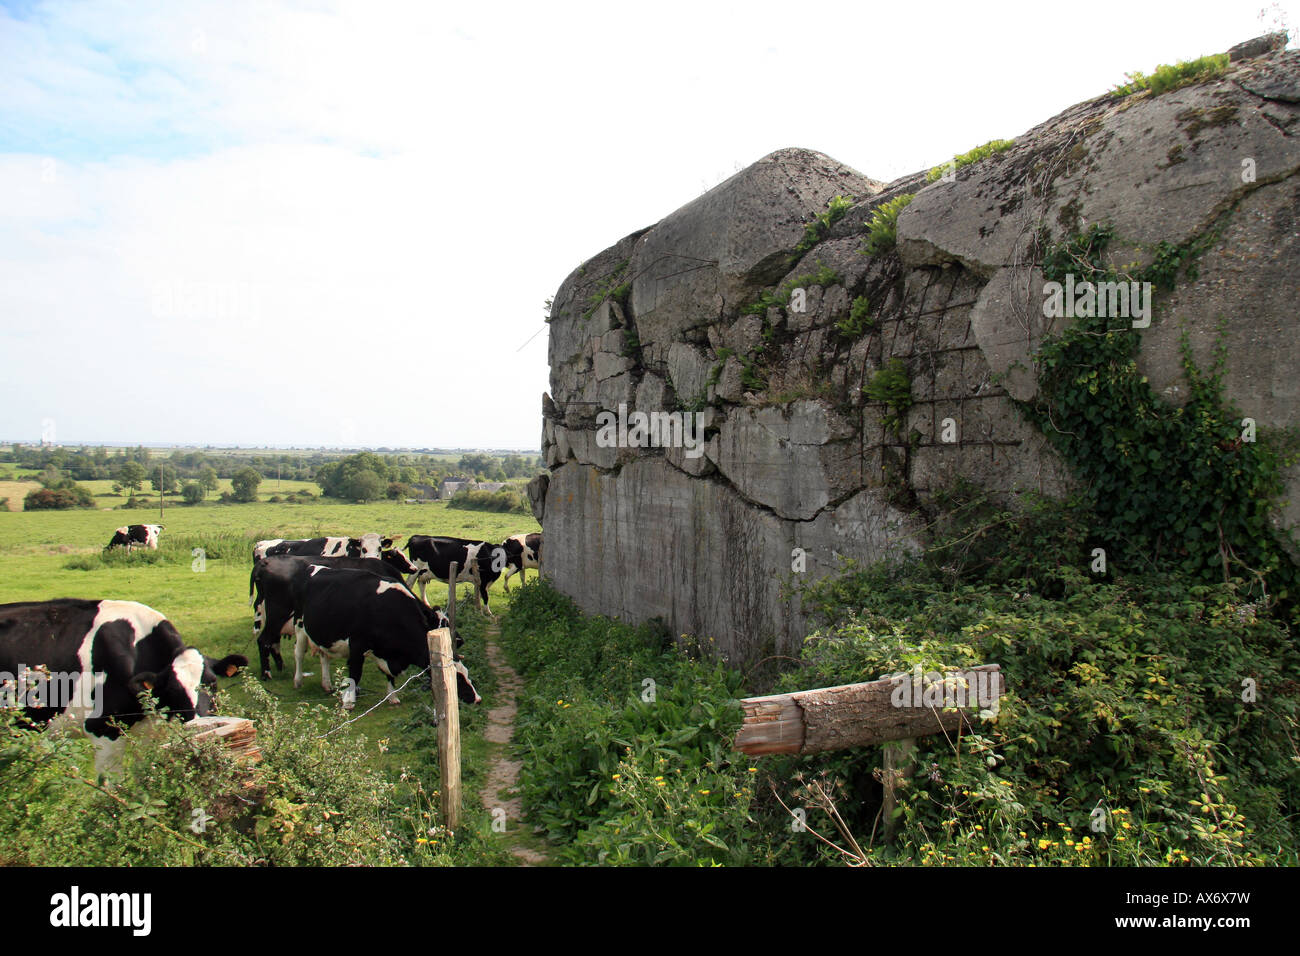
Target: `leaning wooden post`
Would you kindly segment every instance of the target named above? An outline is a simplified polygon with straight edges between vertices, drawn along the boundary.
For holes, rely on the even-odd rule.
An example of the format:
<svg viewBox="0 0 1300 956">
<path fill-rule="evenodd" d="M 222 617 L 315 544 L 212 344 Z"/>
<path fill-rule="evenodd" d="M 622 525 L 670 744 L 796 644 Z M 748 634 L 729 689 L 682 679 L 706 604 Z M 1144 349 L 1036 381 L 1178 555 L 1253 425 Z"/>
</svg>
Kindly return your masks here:
<svg viewBox="0 0 1300 956">
<path fill-rule="evenodd" d="M 461 809 L 461 759 L 457 675 L 454 664 L 451 631 L 447 628 L 438 628 L 427 634 L 435 709 L 438 719 L 438 744 L 441 786 L 440 791 L 442 824 L 452 833 L 459 829 Z"/>
<path fill-rule="evenodd" d="M 891 842 L 898 827 L 895 812 L 898 805 L 897 791 L 911 774 L 914 767 L 916 738 L 910 737 L 894 742 L 888 742 L 883 745 L 884 762 L 882 775 L 883 797 L 884 839 Z"/>
<path fill-rule="evenodd" d="M 458 567 L 456 562 L 451 562 L 449 568 L 448 589 L 447 616 L 452 627 L 454 630 L 456 618 L 456 582 L 458 571 Z"/>
</svg>

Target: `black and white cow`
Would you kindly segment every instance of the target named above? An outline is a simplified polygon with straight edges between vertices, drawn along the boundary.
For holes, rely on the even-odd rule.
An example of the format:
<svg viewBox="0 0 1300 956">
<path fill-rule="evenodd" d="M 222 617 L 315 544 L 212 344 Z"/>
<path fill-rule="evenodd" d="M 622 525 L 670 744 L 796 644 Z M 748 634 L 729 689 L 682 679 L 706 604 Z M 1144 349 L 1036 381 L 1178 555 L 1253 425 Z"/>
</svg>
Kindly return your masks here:
<svg viewBox="0 0 1300 956">
<path fill-rule="evenodd" d="M 332 558 L 280 555 L 264 558 L 255 565 L 250 577 L 250 602 L 254 604 L 254 634 L 258 644 L 260 673 L 263 680 L 271 679 L 270 662 L 274 658 L 278 670 L 284 668 L 279 644 L 283 635 L 293 633 L 292 619 L 301 605 L 302 581 L 305 577 L 307 568 L 313 564 L 336 568 L 363 570 L 400 582 L 416 570 L 402 552 L 389 548 L 378 560 L 366 558 Z M 451 626 L 440 609 L 435 607 L 429 610 L 435 617 L 431 627 Z M 464 642 L 455 634 L 458 645 Z"/>
<path fill-rule="evenodd" d="M 64 712 L 100 740 L 117 740 L 122 730 L 143 719 L 138 693 L 148 690 L 157 701 L 160 712 L 185 720 L 212 714 L 217 677 L 230 677 L 249 662 L 241 655 L 231 655 L 217 661 L 186 645 L 174 626 L 159 612 L 141 603 L 113 600 L 60 599 L 0 605 L 0 683 L 6 683 L 10 694 L 19 684 L 19 673 L 30 688 L 32 672 L 43 675 L 45 696 L 27 696 L 24 711 L 34 722 L 47 723 Z M 74 683 L 77 691 L 70 697 L 68 691 Z"/>
<path fill-rule="evenodd" d="M 160 533 L 165 527 L 161 525 L 151 524 L 136 524 L 117 528 L 111 540 L 104 550 L 124 545 L 129 552 L 134 546 L 142 546 L 156 550 Z"/>
<path fill-rule="evenodd" d="M 401 583 L 364 570 L 333 568 L 312 564 L 301 582 L 301 606 L 295 615 L 295 687 L 302 686 L 302 659 L 309 646 L 320 652 L 322 687 L 332 693 L 328 658 L 347 657 L 349 678 L 343 694 L 343 708 L 353 709 L 365 657 L 372 657 L 388 681 L 388 699 L 396 705 L 394 681 L 408 666 L 429 667 L 428 635 L 433 629 L 429 609 Z M 454 654 L 459 700 L 472 705 L 481 700 L 462 661 Z"/>
<path fill-rule="evenodd" d="M 542 544 L 542 533 L 521 533 L 510 537 L 500 545 L 506 552 L 506 568 L 503 581 L 503 585 L 508 592 L 509 577 L 518 572 L 523 581 L 524 577 L 523 572 L 527 569 L 539 569 Z"/>
<path fill-rule="evenodd" d="M 501 546 L 481 541 L 442 536 L 411 535 L 408 541 L 407 552 L 413 565 L 419 570 L 406 581 L 409 588 L 418 579 L 421 598 L 426 603 L 426 582 L 436 579 L 447 583 L 451 564 L 456 563 L 458 571 L 455 583 L 472 582 L 476 585 L 484 607 L 488 609 L 488 588 L 500 575 L 506 566 L 506 552 Z"/>
<path fill-rule="evenodd" d="M 332 557 L 377 558 L 382 551 L 392 547 L 394 539 L 373 532 L 359 537 L 328 537 L 308 539 L 270 539 L 257 542 L 254 548 L 254 562 L 268 556 L 285 555 Z"/>
</svg>

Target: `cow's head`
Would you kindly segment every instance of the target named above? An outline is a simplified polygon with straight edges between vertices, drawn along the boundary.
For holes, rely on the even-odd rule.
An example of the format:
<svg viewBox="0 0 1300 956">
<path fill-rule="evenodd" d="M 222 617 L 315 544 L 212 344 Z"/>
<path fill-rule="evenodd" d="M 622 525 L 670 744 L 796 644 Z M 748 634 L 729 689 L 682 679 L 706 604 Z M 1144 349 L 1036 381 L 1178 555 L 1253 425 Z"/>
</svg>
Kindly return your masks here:
<svg viewBox="0 0 1300 956">
<path fill-rule="evenodd" d="M 214 699 L 218 677 L 230 677 L 248 664 L 247 658 L 240 655 L 230 655 L 220 660 L 208 658 L 195 648 L 187 647 L 178 651 L 167 667 L 155 672 L 141 672 L 132 678 L 129 685 L 133 693 L 149 692 L 157 700 L 160 710 L 187 721 L 199 716 L 210 716 L 214 710 Z"/>
<path fill-rule="evenodd" d="M 459 700 L 465 704 L 477 704 L 481 702 L 481 698 L 474 687 L 468 671 L 461 659 L 453 653 L 453 660 L 457 675 L 457 687 Z"/>
<path fill-rule="evenodd" d="M 380 557 L 383 562 L 394 570 L 403 575 L 407 575 L 417 573 L 418 569 L 411 563 L 405 553 L 392 548 L 385 548 L 382 552 Z"/>
</svg>

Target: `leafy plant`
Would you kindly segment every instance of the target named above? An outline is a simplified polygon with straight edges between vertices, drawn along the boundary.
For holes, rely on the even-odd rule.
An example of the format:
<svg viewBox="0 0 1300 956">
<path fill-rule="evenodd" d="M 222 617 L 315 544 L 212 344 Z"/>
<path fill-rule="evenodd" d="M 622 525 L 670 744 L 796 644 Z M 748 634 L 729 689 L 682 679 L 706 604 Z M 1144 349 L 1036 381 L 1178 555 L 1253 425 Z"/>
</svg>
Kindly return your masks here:
<svg viewBox="0 0 1300 956">
<path fill-rule="evenodd" d="M 544 582 L 525 585 L 513 602 L 502 629 L 502 642 L 528 684 L 520 699 L 517 738 L 524 761 L 520 781 L 526 811 L 576 863 L 700 864 L 747 861 L 745 808 L 752 791 L 746 768 L 734 764 L 729 742 L 739 722 L 739 673 L 676 648 L 665 630 L 650 624 L 635 628 L 609 619 L 581 615 L 572 601 Z"/>
<path fill-rule="evenodd" d="M 774 290 L 763 290 L 757 299 L 741 307 L 740 314 L 752 314 L 765 316 L 770 307 L 787 307 L 794 289 L 815 286 L 826 288 L 839 283 L 842 279 L 834 269 L 818 261 L 816 270 L 790 279 Z"/>
<path fill-rule="evenodd" d="M 911 381 L 905 365 L 900 358 L 895 357 L 891 359 L 874 373 L 863 390 L 869 400 L 886 404 L 888 409 L 882 421 L 886 428 L 896 433 L 901 426 L 904 416 L 912 404 Z"/>
<path fill-rule="evenodd" d="M 967 583 L 943 578 L 926 558 L 848 570 L 804 589 L 805 607 L 829 623 L 805 644 L 805 669 L 786 676 L 782 688 L 830 685 L 908 671 L 1000 663 L 1006 686 L 995 717 L 963 737 L 918 737 L 914 772 L 901 788 L 897 845 L 868 849 L 870 860 L 928 865 L 1141 865 L 1293 863 L 1296 858 L 1297 740 L 1300 696 L 1292 679 L 1300 660 L 1283 627 L 1248 600 L 1240 581 L 1209 586 L 1178 575 L 1141 575 L 1108 582 L 1091 579 L 1081 563 L 1054 571 L 1063 590 L 1047 598 L 1033 582 Z M 871 778 L 882 751 L 788 759 L 772 775 L 794 781 L 817 772 L 843 782 L 850 798 L 838 807 L 864 844 L 879 825 L 880 800 Z M 1034 542 L 1020 540 L 1014 518 L 1000 537 L 1015 565 L 1032 567 Z M 786 861 L 810 862 L 826 857 L 805 842 L 790 840 L 779 850 Z M 1277 691 L 1267 703 L 1243 693 L 1244 678 Z"/>
<path fill-rule="evenodd" d="M 882 254 L 893 249 L 896 243 L 896 227 L 898 215 L 915 198 L 915 194 L 907 193 L 896 197 L 875 208 L 871 219 L 867 222 L 868 233 L 863 254 Z"/>
<path fill-rule="evenodd" d="M 793 264 L 808 251 L 824 239 L 834 225 L 841 220 L 853 203 L 852 197 L 835 196 L 828 203 L 827 211 L 818 215 L 805 229 L 804 235 L 796 246 L 792 258 Z"/>
<path fill-rule="evenodd" d="M 870 302 L 866 296 L 858 296 L 853 301 L 848 316 L 839 320 L 836 324 L 836 330 L 842 338 L 853 339 L 858 338 L 867 331 L 875 328 L 876 322 L 870 315 Z"/>
<path fill-rule="evenodd" d="M 1153 96 L 1195 83 L 1202 82 L 1222 76 L 1230 66 L 1230 56 L 1226 53 L 1199 57 L 1190 61 L 1179 61 L 1173 65 L 1161 64 L 1149 76 L 1140 72 L 1124 74 L 1127 82 L 1114 88 L 1111 92 L 1112 97 L 1120 98 L 1148 89 Z"/>
<path fill-rule="evenodd" d="M 589 319 L 606 299 L 612 299 L 621 305 L 625 305 L 631 289 L 631 280 L 620 281 L 631 261 L 626 259 L 621 261 L 605 276 L 598 282 L 597 286 L 587 299 L 588 307 L 582 314 L 583 321 Z"/>
<path fill-rule="evenodd" d="M 1015 140 L 999 140 L 990 141 L 965 153 L 954 156 L 951 162 L 934 167 L 927 172 L 927 182 L 934 182 L 940 179 L 950 168 L 954 171 L 1006 150 L 1015 145 Z"/>
<path fill-rule="evenodd" d="M 1279 544 L 1271 518 L 1285 491 L 1280 472 L 1295 456 L 1274 441 L 1246 440 L 1242 416 L 1224 397 L 1222 380 L 1227 356 L 1221 333 L 1212 368 L 1203 371 L 1194 362 L 1186 332 L 1181 342 L 1183 368 L 1190 389 L 1187 404 L 1175 407 L 1153 391 L 1136 366 L 1139 340 L 1126 317 L 1086 317 L 1043 346 L 1038 355 L 1039 395 L 1024 408 L 1079 476 L 1109 559 L 1133 566 L 1173 566 L 1199 579 L 1226 581 L 1238 575 L 1248 576 L 1260 595 L 1292 605 L 1297 595 L 1297 569 Z M 1114 233 L 1110 226 L 1099 225 L 1046 251 L 1043 275 L 1061 282 L 1067 272 L 1091 281 L 1116 281 L 1122 277 L 1104 262 L 1104 252 Z M 1180 269 L 1191 270 L 1195 255 L 1210 242 L 1202 237 L 1179 247 L 1161 243 L 1155 262 L 1136 277 L 1171 286 Z"/>
</svg>

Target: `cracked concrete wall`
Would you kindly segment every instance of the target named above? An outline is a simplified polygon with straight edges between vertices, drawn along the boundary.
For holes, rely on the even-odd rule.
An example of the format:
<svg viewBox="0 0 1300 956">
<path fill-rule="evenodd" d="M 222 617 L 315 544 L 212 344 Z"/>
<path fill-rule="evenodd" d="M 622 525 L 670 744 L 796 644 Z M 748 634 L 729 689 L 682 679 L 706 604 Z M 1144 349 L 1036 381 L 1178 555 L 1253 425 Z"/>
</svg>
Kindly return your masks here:
<svg viewBox="0 0 1300 956">
<path fill-rule="evenodd" d="M 1300 124 L 1300 54 L 1268 50 L 1236 63 L 1225 77 L 1155 96 L 1103 97 L 1072 107 L 1020 137 L 1014 147 L 930 185 L 920 173 L 885 186 L 817 152 L 792 148 L 771 154 L 664 219 L 600 252 L 567 277 L 554 298 L 550 330 L 551 393 L 543 399 L 543 449 L 552 475 L 532 488 L 534 507 L 547 535 L 546 575 L 588 611 L 638 621 L 660 616 L 677 631 L 712 638 L 723 655 L 739 664 L 798 651 L 806 625 L 789 587 L 835 569 L 840 555 L 866 561 L 919 546 L 932 497 L 959 476 L 1011 499 L 1024 489 L 1060 495 L 1072 486 L 1066 467 L 1013 404 L 1036 390 L 1034 351 L 1053 327 L 1042 317 L 1042 277 L 1033 267 L 1043 237 L 1053 242 L 1102 220 L 1115 224 L 1114 262 L 1150 262 L 1157 241 L 1179 243 L 1218 228 L 1219 239 L 1200 259 L 1198 276 L 1157 300 L 1153 325 L 1142 334 L 1141 367 L 1156 388 L 1175 402 L 1186 393 L 1176 343 L 1186 327 L 1199 360 L 1208 361 L 1220 319 L 1227 323 L 1227 395 L 1264 427 L 1300 424 L 1300 321 L 1292 307 L 1300 256 Z M 681 449 L 602 447 L 597 415 L 622 404 L 639 411 L 700 412 L 706 421 L 704 455 L 691 459 Z M 896 431 L 885 427 L 887 406 L 867 400 L 862 388 L 892 358 L 908 369 L 913 402 Z M 895 253 L 862 255 L 866 222 L 877 205 L 909 191 L 917 196 L 899 217 Z M 807 224 L 841 194 L 856 202 L 802 257 L 793 254 Z M 807 306 L 747 310 L 763 290 L 804 287 Z M 869 329 L 844 330 L 855 300 L 868 301 Z M 1282 520 L 1300 523 L 1299 471 L 1291 475 L 1292 501 Z M 822 285 L 807 278 L 821 268 L 832 274 Z M 1252 160 L 1253 179 L 1243 179 L 1243 158 Z M 948 419 L 956 441 L 943 440 Z"/>
</svg>

